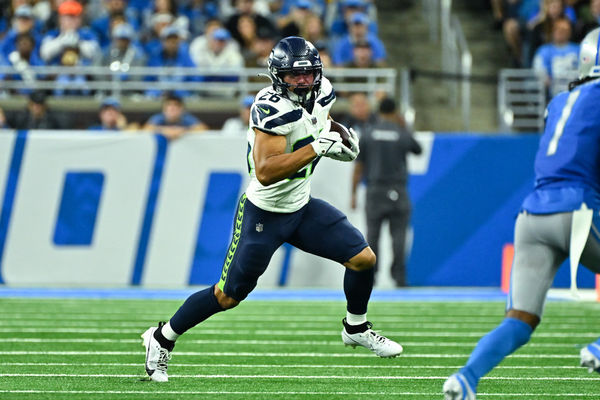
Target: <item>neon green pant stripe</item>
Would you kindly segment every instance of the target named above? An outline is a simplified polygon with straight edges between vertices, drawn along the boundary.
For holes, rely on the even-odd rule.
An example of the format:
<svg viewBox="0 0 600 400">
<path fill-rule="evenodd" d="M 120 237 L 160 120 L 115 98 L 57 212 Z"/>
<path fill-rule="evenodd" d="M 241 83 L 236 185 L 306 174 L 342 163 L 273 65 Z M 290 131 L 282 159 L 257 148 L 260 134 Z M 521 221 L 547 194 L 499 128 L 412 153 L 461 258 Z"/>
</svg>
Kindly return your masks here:
<svg viewBox="0 0 600 400">
<path fill-rule="evenodd" d="M 243 219 L 245 200 L 246 202 L 246 194 L 243 194 L 239 202 L 237 215 L 234 227 L 233 237 L 227 253 L 227 255 L 224 263 L 220 280 L 218 284 L 218 288 L 223 292 L 226 280 L 229 267 L 234 257 L 240 239 Z"/>
</svg>

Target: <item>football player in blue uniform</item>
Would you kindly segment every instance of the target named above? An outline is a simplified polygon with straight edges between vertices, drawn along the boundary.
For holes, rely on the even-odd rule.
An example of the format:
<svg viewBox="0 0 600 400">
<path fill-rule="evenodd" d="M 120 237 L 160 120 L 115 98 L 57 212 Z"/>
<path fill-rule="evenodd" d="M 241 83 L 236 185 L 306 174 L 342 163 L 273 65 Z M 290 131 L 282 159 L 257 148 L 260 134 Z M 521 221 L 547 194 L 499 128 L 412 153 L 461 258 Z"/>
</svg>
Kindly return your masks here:
<svg viewBox="0 0 600 400">
<path fill-rule="evenodd" d="M 255 288 L 258 279 L 267 267 L 274 252 L 285 242 L 310 253 L 336 261 L 345 266 L 344 289 L 347 300 L 347 313 L 341 333 L 343 343 L 354 347 L 362 345 L 382 357 L 395 357 L 403 351 L 401 345 L 372 331 L 372 323 L 367 321 L 367 306 L 373 286 L 375 255 L 360 232 L 348 221 L 345 215 L 328 203 L 310 196 L 310 181 L 321 156 L 343 161 L 352 161 L 357 157 L 359 150 L 356 134 L 351 130 L 351 148 L 344 146 L 339 133 L 330 130 L 329 111 L 336 98 L 332 85 L 322 74 L 322 63 L 318 52 L 312 44 L 299 37 L 287 37 L 278 42 L 272 51 L 268 61 L 268 72 L 273 84 L 258 92 L 252 106 L 249 126 L 247 159 L 250 176 L 250 182 L 238 205 L 231 244 L 225 258 L 221 278 L 217 284 L 190 296 L 166 324 L 150 328 L 142 335 L 146 351 L 146 370 L 152 381 L 168 381 L 167 364 L 177 338 L 191 328 L 214 314 L 237 306 Z"/>
<path fill-rule="evenodd" d="M 600 32 L 599 28 L 588 34 L 582 42 L 579 63 L 579 80 L 571 83 L 570 90 L 559 94 L 548 104 L 545 130 L 540 142 L 535 161 L 535 189 L 525 198 L 515 225 L 515 254 L 512 269 L 511 286 L 507 301 L 507 312 L 503 322 L 479 341 L 465 366 L 447 379 L 442 388 L 446 400 L 475 400 L 478 381 L 509 355 L 528 342 L 533 331 L 540 322 L 547 293 L 562 262 L 569 256 L 573 266 L 580 262 L 595 273 L 600 273 L 600 114 L 598 106 L 600 99 L 600 63 L 599 58 Z M 600 340 L 581 349 L 581 365 L 600 373 Z"/>
</svg>

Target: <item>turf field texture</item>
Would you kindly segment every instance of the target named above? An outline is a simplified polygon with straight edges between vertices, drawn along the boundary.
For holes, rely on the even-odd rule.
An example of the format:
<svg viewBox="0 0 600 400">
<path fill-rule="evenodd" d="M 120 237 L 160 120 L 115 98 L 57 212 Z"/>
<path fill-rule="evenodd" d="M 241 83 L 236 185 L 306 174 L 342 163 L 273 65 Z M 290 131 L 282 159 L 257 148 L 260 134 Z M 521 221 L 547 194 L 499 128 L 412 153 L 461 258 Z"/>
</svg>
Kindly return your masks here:
<svg viewBox="0 0 600 400">
<path fill-rule="evenodd" d="M 146 380 L 144 370 L 144 352 L 139 334 L 161 319 L 167 319 L 182 302 L 172 300 L 129 300 L 0 298 L 0 399 L 245 399 L 441 399 L 441 387 L 446 377 L 463 365 L 478 339 L 502 320 L 503 302 L 374 302 L 370 305 L 369 318 L 380 332 L 404 345 L 404 354 L 394 359 L 380 359 L 364 348 L 344 347 L 340 339 L 341 319 L 345 314 L 345 303 L 338 301 L 264 301 L 248 300 L 235 309 L 216 315 L 190 331 L 178 341 L 169 367 L 170 381 L 162 384 Z M 478 399 L 600 399 L 600 374 L 590 374 L 579 366 L 579 348 L 600 336 L 600 303 L 549 302 L 543 322 L 529 344 L 520 349 L 480 382 Z"/>
</svg>

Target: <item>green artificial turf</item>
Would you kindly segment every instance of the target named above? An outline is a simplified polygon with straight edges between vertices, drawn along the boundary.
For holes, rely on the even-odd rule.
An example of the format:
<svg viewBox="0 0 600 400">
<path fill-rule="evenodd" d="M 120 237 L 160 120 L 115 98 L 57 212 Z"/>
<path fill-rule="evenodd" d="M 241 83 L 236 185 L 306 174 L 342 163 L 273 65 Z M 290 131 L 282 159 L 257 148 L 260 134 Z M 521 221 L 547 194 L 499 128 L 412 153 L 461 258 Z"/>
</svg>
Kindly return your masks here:
<svg viewBox="0 0 600 400">
<path fill-rule="evenodd" d="M 170 382 L 161 384 L 146 380 L 140 333 L 158 321 L 168 319 L 182 302 L 160 300 L 38 299 L 0 298 L 0 399 L 68 399 L 286 399 L 442 399 L 441 388 L 445 378 L 464 364 L 477 340 L 501 321 L 504 305 L 498 302 L 372 302 L 368 313 L 375 329 L 404 345 L 404 354 L 394 359 L 380 359 L 365 349 L 344 347 L 340 339 L 341 320 L 345 313 L 344 302 L 292 301 L 246 301 L 233 310 L 216 315 L 179 338 L 169 368 Z M 551 302 L 547 305 L 545 318 L 529 343 L 480 381 L 478 399 L 600 399 L 600 375 L 579 367 L 579 348 L 600 336 L 600 303 Z"/>
</svg>

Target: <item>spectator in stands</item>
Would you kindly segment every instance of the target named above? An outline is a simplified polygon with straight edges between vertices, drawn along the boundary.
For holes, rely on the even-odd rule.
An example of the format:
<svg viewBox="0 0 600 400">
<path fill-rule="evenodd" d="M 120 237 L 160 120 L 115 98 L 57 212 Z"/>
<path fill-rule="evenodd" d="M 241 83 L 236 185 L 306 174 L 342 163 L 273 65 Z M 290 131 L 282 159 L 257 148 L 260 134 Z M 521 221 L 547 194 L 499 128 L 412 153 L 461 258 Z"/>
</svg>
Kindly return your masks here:
<svg viewBox="0 0 600 400">
<path fill-rule="evenodd" d="M 188 132 L 192 133 L 194 132 L 198 133 L 207 130 L 208 126 L 195 117 L 190 113 L 185 111 L 183 99 L 174 93 L 167 93 L 164 98 L 162 108 L 162 112 L 151 116 L 145 125 L 143 129 L 149 131 L 160 133 L 168 139 L 176 139 Z"/>
<path fill-rule="evenodd" d="M 360 41 L 355 44 L 353 50 L 353 57 L 351 62 L 346 66 L 352 68 L 372 68 L 376 67 L 373 57 L 373 52 L 370 45 L 367 41 Z"/>
<path fill-rule="evenodd" d="M 276 12 L 281 0 L 253 0 L 251 8 L 253 13 L 259 14 L 263 16 L 269 17 L 275 10 Z M 237 6 L 235 0 L 218 0 L 219 4 L 219 14 L 222 19 L 226 21 L 230 17 L 238 12 Z"/>
<path fill-rule="evenodd" d="M 525 63 L 523 57 L 523 41 L 527 31 L 527 23 L 538 12 L 540 0 L 491 0 L 493 5 L 494 15 L 498 22 L 502 27 L 504 38 L 509 48 L 512 59 L 511 63 L 513 67 L 522 67 Z"/>
<path fill-rule="evenodd" d="M 242 15 L 237 21 L 238 25 L 237 33 L 239 34 L 241 41 L 237 43 L 239 43 L 242 54 L 244 58 L 251 57 L 252 49 L 255 40 L 257 36 L 257 28 L 256 24 L 254 20 L 251 16 L 246 15 Z"/>
<path fill-rule="evenodd" d="M 182 42 L 179 29 L 173 25 L 163 29 L 161 33 L 161 47 L 149 55 L 149 60 L 147 65 L 151 67 L 178 67 L 191 68 L 195 66 L 189 55 L 189 49 L 187 43 Z M 198 80 L 190 75 L 185 75 L 173 74 L 171 75 L 149 76 L 145 79 L 149 81 L 172 82 L 190 82 Z M 152 97 L 157 97 L 161 95 L 160 89 L 150 89 L 146 91 L 146 95 Z M 190 91 L 179 89 L 175 92 L 180 96 L 188 96 Z"/>
<path fill-rule="evenodd" d="M 10 127 L 8 124 L 6 116 L 3 109 L 1 107 L 0 109 L 0 129 L 10 129 Z"/>
<path fill-rule="evenodd" d="M 17 35 L 16 38 L 16 49 L 10 53 L 6 59 L 6 63 L 0 62 L 0 66 L 2 64 L 13 66 L 17 73 L 8 75 L 6 78 L 12 80 L 24 81 L 25 84 L 31 86 L 39 79 L 44 77 L 42 76 L 36 76 L 36 73 L 29 67 L 36 66 L 43 66 L 44 63 L 36 52 L 35 40 L 31 33 L 24 32 Z M 32 89 L 21 89 L 16 92 L 23 94 L 31 93 Z"/>
<path fill-rule="evenodd" d="M 41 91 L 35 91 L 29 95 L 29 100 L 27 104 L 27 108 L 22 112 L 12 113 L 7 115 L 7 121 L 9 126 L 14 129 L 65 129 L 65 123 L 59 119 L 58 114 L 50 111 L 46 104 L 46 100 L 47 96 L 45 92 Z"/>
<path fill-rule="evenodd" d="M 180 14 L 175 0 L 155 0 L 152 2 L 153 6 L 144 10 L 144 25 L 145 29 L 151 29 L 155 24 L 153 20 L 156 15 L 171 15 L 171 20 L 168 24 L 177 28 L 182 36 L 183 39 L 187 39 L 187 35 L 189 32 L 189 20 L 187 16 L 183 14 Z"/>
<path fill-rule="evenodd" d="M 375 123 L 377 116 L 372 111 L 371 104 L 365 92 L 354 92 L 349 95 L 349 104 L 348 113 L 342 118 L 340 122 L 347 127 L 351 127 L 358 132 L 360 137 L 360 133 L 367 130 Z"/>
<path fill-rule="evenodd" d="M 331 68 L 333 65 L 331 58 L 329 46 L 327 40 L 318 40 L 313 43 L 319 52 L 320 58 L 324 68 Z M 333 82 L 335 78 L 329 77 L 329 80 Z"/>
<path fill-rule="evenodd" d="M 320 42 L 324 44 L 329 48 L 329 39 L 327 35 L 322 21 L 320 17 L 314 13 L 308 15 L 304 24 L 302 28 L 300 36 L 304 38 L 310 42 L 314 44 Z"/>
<path fill-rule="evenodd" d="M 55 96 L 62 96 L 66 95 L 71 96 L 86 96 L 92 94 L 88 84 L 88 77 L 84 74 L 78 73 L 78 69 L 70 68 L 65 72 L 60 73 L 53 79 L 56 81 L 57 87 L 53 92 Z M 67 47 L 64 50 L 60 58 L 59 66 L 68 67 L 87 66 L 91 66 L 91 60 L 81 57 L 80 49 L 77 47 Z"/>
<path fill-rule="evenodd" d="M 174 19 L 172 15 L 167 13 L 157 13 L 152 16 L 150 24 L 151 24 L 151 29 L 146 32 L 143 39 L 145 53 L 149 55 L 153 53 L 161 47 L 161 34 L 164 29 L 170 26 Z"/>
<path fill-rule="evenodd" d="M 242 48 L 242 51 L 251 49 L 251 45 L 254 38 L 252 31 L 256 32 L 259 29 L 267 29 L 273 32 L 278 32 L 277 31 L 273 23 L 266 17 L 255 12 L 253 8 L 254 4 L 254 0 L 235 0 L 235 4 L 236 12 L 225 21 L 225 26 Z M 254 25 L 254 29 L 252 29 L 252 25 Z"/>
<path fill-rule="evenodd" d="M 278 20 L 285 17 L 290 13 L 293 8 L 298 6 L 298 4 L 303 3 L 308 3 L 308 8 L 315 14 L 320 18 L 324 18 L 326 14 L 327 6 L 327 0 L 276 0 L 271 3 L 271 12 L 276 15 L 276 19 Z"/>
<path fill-rule="evenodd" d="M 273 33 L 268 30 L 259 29 L 252 45 L 251 51 L 246 55 L 246 67 L 267 67 L 267 62 L 273 48 L 279 39 L 280 38 L 274 36 Z"/>
<path fill-rule="evenodd" d="M 0 43 L 0 53 L 6 57 L 16 50 L 16 39 L 19 34 L 29 34 L 34 40 L 36 54 L 39 50 L 39 45 L 41 41 L 41 36 L 40 29 L 35 20 L 32 7 L 28 5 L 21 5 L 15 10 L 12 27 L 8 31 Z"/>
<path fill-rule="evenodd" d="M 543 0 L 541 12 L 529 22 L 528 26 L 530 29 L 528 32 L 527 49 L 526 58 L 527 56 L 525 67 L 530 66 L 534 54 L 541 45 L 552 41 L 552 33 L 554 21 L 560 18 L 567 17 L 572 22 L 574 22 L 574 15 L 568 17 L 566 13 L 566 4 L 565 0 Z"/>
<path fill-rule="evenodd" d="M 367 15 L 367 17 L 373 12 L 372 19 L 369 18 L 367 24 L 367 31 L 376 36 L 378 31 L 374 11 L 370 11 L 375 8 L 374 4 L 365 0 L 342 0 L 339 3 L 339 10 L 331 24 L 329 30 L 330 34 L 335 38 L 343 37 L 349 33 L 351 28 L 350 27 L 353 23 L 353 18 L 354 14 L 359 13 Z"/>
<path fill-rule="evenodd" d="M 198 36 L 190 45 L 190 55 L 192 60 L 197 67 L 204 68 L 226 69 L 229 68 L 244 68 L 244 60 L 236 42 L 231 39 L 231 34 L 224 28 L 212 29 L 206 36 Z"/>
<path fill-rule="evenodd" d="M 553 22 L 552 38 L 552 42 L 540 46 L 536 52 L 533 63 L 533 67 L 540 75 L 549 91 L 550 98 L 568 88 L 568 83 L 576 78 L 576 74 L 578 66 L 579 45 L 574 43 L 570 42 L 571 34 L 571 22 L 566 18 L 558 18 Z"/>
<path fill-rule="evenodd" d="M 296 36 L 300 36 L 304 37 L 302 33 L 304 26 L 311 15 L 317 15 L 312 12 L 311 8 L 313 5 L 310 0 L 297 0 L 292 6 L 288 13 L 277 19 L 277 25 L 280 31 L 281 37 Z"/>
<path fill-rule="evenodd" d="M 578 19 L 575 27 L 574 42 L 580 43 L 588 32 L 600 26 L 600 0 L 590 0 L 589 5 L 589 10 L 583 13 Z"/>
<path fill-rule="evenodd" d="M 365 41 L 368 42 L 373 52 L 373 58 L 375 65 L 380 66 L 385 65 L 386 53 L 383 42 L 375 35 L 368 31 L 369 19 L 366 14 L 360 13 L 354 13 L 351 18 L 350 32 L 336 43 L 332 53 L 332 60 L 335 66 L 341 66 L 350 63 L 353 57 L 353 48 L 356 43 Z"/>
<path fill-rule="evenodd" d="M 82 59 L 92 60 L 96 54 L 98 56 L 99 47 L 96 35 L 88 28 L 81 26 L 83 8 L 81 4 L 76 1 L 68 0 L 61 3 L 58 8 L 59 20 L 59 28 L 51 31 L 46 34 L 42 40 L 40 50 L 40 54 L 42 58 L 47 64 L 56 65 L 60 63 L 60 59 L 66 48 L 77 48 L 78 56 Z"/>
<path fill-rule="evenodd" d="M 127 9 L 127 0 L 101 0 L 104 9 L 105 15 L 95 19 L 91 23 L 91 27 L 94 31 L 99 39 L 99 43 L 102 48 L 106 48 L 110 43 L 112 29 L 114 29 L 114 25 L 110 21 L 117 15 L 119 19 L 124 18 L 126 23 L 132 26 L 135 32 L 139 30 L 139 26 L 134 14 Z"/>
<path fill-rule="evenodd" d="M 219 19 L 219 15 L 218 0 L 190 0 L 180 8 L 180 13 L 186 16 L 189 21 L 189 29 L 192 37 L 195 37 L 204 33 L 208 23 L 212 20 Z"/>
<path fill-rule="evenodd" d="M 99 115 L 99 124 L 91 126 L 87 129 L 97 131 L 120 131 L 126 128 L 127 124 L 127 120 L 121 110 L 121 104 L 116 98 L 108 97 L 103 100 L 100 106 Z"/>
<path fill-rule="evenodd" d="M 239 116 L 230 118 L 225 121 L 221 130 L 221 134 L 224 136 L 234 137 L 245 137 L 247 133 L 249 127 L 250 109 L 254 101 L 254 96 L 245 96 L 240 103 Z"/>
<path fill-rule="evenodd" d="M 142 48 L 135 41 L 135 33 L 133 27 L 128 24 L 120 24 L 113 28 L 112 33 L 112 40 L 109 47 L 103 54 L 100 64 L 104 66 L 109 66 L 112 71 L 128 71 L 130 67 L 134 67 L 145 66 L 147 62 L 147 58 Z M 121 79 L 127 79 L 127 75 L 123 74 Z"/>
</svg>

